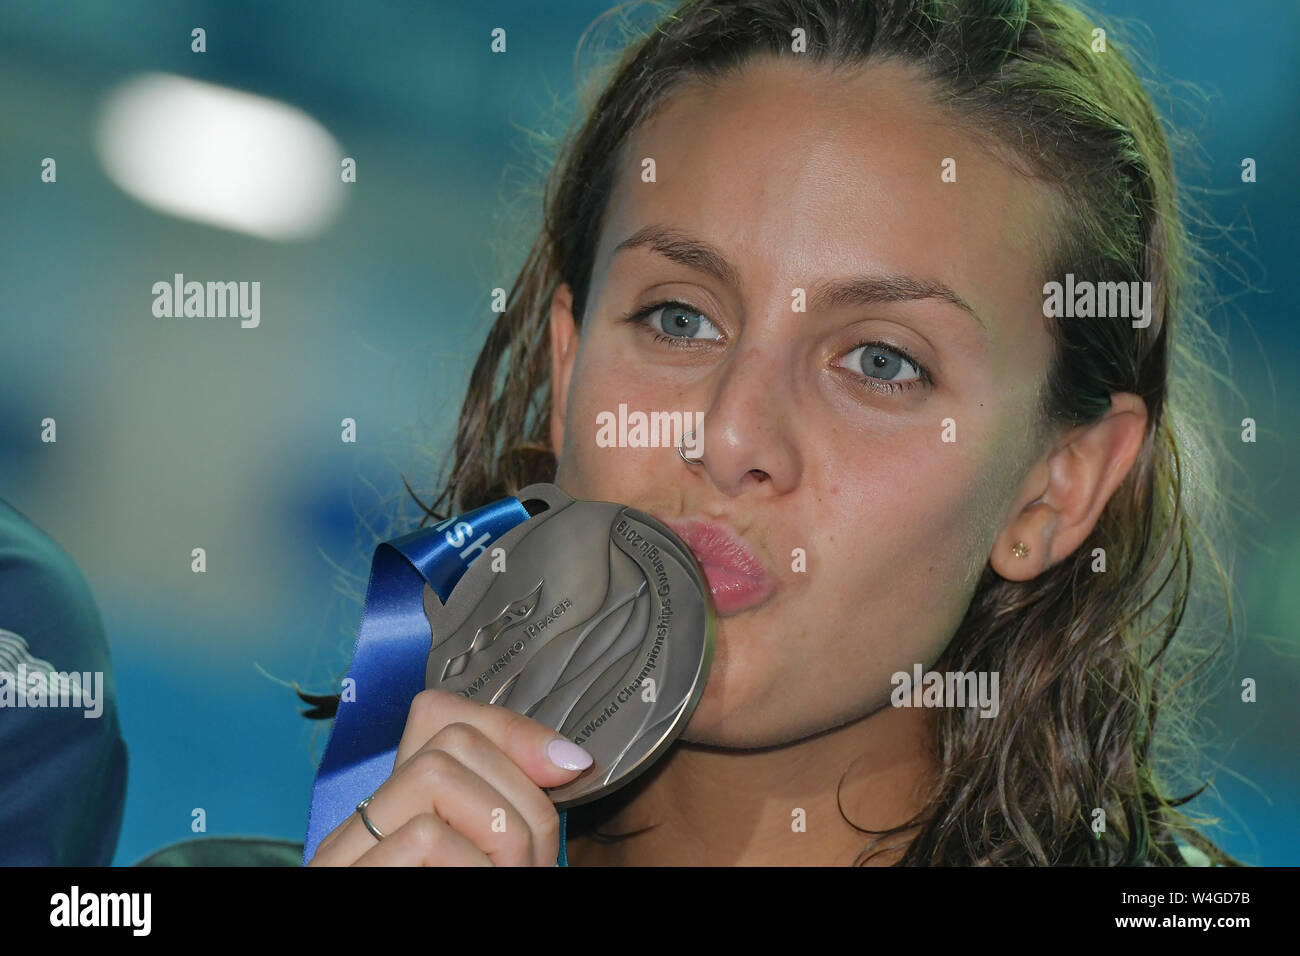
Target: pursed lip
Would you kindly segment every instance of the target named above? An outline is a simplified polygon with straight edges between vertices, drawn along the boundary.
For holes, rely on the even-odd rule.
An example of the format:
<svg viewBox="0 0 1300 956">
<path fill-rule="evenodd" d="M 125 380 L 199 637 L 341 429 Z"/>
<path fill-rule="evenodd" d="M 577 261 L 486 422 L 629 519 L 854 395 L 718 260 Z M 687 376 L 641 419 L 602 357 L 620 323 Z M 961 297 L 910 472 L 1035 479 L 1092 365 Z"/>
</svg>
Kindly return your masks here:
<svg viewBox="0 0 1300 956">
<path fill-rule="evenodd" d="M 663 520 L 692 550 L 706 577 L 719 615 L 726 616 L 739 613 L 765 601 L 775 589 L 776 583 L 761 561 L 735 532 L 723 525 L 703 519 Z"/>
</svg>

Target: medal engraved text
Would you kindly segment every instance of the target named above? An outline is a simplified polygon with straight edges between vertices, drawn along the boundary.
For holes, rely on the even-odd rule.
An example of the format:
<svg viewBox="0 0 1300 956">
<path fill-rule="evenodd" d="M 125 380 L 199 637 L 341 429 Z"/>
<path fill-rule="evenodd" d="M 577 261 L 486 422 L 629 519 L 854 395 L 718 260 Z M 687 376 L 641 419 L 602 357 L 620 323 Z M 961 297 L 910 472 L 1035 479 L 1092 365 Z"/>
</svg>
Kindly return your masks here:
<svg viewBox="0 0 1300 956">
<path fill-rule="evenodd" d="M 513 658 L 523 650 L 527 641 L 530 641 L 555 621 L 573 606 L 571 599 L 564 598 L 550 611 L 542 621 L 528 624 L 523 630 L 524 638 L 518 639 L 473 682 L 461 692 L 462 696 L 469 698 L 474 696 L 488 684 L 494 676 L 507 666 Z"/>
<path fill-rule="evenodd" d="M 655 669 L 670 627 L 672 612 L 669 577 L 658 548 L 623 520 L 617 524 L 614 531 L 636 547 L 639 553 L 648 560 L 655 572 L 655 589 L 661 600 L 660 611 L 656 624 L 655 640 L 646 658 L 646 663 L 633 681 L 621 689 L 599 715 L 588 722 L 573 740 L 580 745 L 621 708 L 619 707 L 634 696 L 647 676 Z"/>
</svg>

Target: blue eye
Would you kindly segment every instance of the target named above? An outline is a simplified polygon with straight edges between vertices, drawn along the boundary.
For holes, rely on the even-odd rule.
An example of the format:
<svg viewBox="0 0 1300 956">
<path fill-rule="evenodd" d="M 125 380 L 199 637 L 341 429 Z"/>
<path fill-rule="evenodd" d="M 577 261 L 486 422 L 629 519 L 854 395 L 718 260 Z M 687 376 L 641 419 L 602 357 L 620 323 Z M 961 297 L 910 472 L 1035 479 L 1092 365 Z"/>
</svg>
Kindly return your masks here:
<svg viewBox="0 0 1300 956">
<path fill-rule="evenodd" d="M 639 322 L 646 319 L 650 320 L 646 325 L 648 331 L 676 339 L 717 340 L 722 338 L 721 333 L 713 323 L 699 311 L 683 303 L 674 301 L 656 303 L 638 311 L 628 317 L 629 321 Z"/>
<path fill-rule="evenodd" d="M 864 343 L 846 355 L 843 366 L 854 371 L 858 371 L 870 378 L 885 382 L 903 382 L 924 378 L 924 370 L 904 353 L 897 349 L 878 343 Z"/>
</svg>

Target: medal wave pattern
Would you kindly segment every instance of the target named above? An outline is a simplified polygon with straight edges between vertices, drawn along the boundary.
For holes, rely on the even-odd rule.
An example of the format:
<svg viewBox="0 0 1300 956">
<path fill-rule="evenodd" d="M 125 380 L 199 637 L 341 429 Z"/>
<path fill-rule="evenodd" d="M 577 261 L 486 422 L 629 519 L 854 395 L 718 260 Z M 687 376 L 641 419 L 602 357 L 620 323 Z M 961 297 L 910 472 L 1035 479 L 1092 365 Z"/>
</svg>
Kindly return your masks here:
<svg viewBox="0 0 1300 956">
<path fill-rule="evenodd" d="M 508 604 L 496 618 L 477 630 L 468 647 L 461 653 L 449 659 L 440 677 L 443 681 L 463 673 L 473 655 L 478 652 L 492 647 L 498 637 L 509 627 L 526 619 L 535 610 L 543 582 L 539 582 L 530 594 Z"/>
<path fill-rule="evenodd" d="M 597 758 L 594 767 L 572 784 L 549 791 L 554 800 L 574 805 L 629 773 L 659 747 L 698 688 L 695 676 L 698 663 L 687 660 L 691 653 L 684 646 L 674 660 L 673 632 L 697 622 L 672 620 L 650 677 L 655 678 L 654 695 L 637 682 L 655 642 L 656 628 L 651 616 L 661 609 L 645 568 L 606 533 L 607 563 L 585 561 L 581 592 L 595 610 L 565 626 L 562 615 L 546 626 L 557 630 L 551 636 L 532 634 L 523 664 L 516 667 L 482 698 L 530 717 L 574 739 L 589 729 L 581 744 Z M 445 664 L 431 673 L 442 673 L 451 690 L 462 689 L 521 637 L 521 629 L 537 623 L 540 610 L 551 611 L 579 582 L 565 581 L 562 569 L 543 576 L 530 593 L 506 602 L 500 613 L 476 629 L 469 643 L 452 635 L 432 651 Z M 690 559 L 670 543 L 658 551 L 682 592 L 690 591 Z M 619 712 L 590 728 L 620 695 Z"/>
</svg>

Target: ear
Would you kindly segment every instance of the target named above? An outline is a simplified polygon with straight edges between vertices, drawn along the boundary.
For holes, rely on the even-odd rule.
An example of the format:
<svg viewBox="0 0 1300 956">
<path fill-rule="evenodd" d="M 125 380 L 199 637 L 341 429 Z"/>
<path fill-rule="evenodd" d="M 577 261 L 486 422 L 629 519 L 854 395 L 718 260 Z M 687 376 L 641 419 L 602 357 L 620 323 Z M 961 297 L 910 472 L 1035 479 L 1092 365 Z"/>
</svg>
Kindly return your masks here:
<svg viewBox="0 0 1300 956">
<path fill-rule="evenodd" d="M 1012 508 L 1010 519 L 999 535 L 989 558 L 991 566 L 1002 578 L 1013 581 L 1030 580 L 1071 554 L 1091 533 L 1105 505 L 1131 469 L 1145 441 L 1148 412 L 1142 399 L 1131 393 L 1112 394 L 1110 410 L 1096 422 L 1075 428 L 1055 442 L 1051 450 L 1030 472 Z M 1014 549 L 1021 543 L 1028 552 L 1019 557 Z"/>
<path fill-rule="evenodd" d="M 552 448 L 558 460 L 563 445 L 565 413 L 571 375 L 578 349 L 578 337 L 576 325 L 572 312 L 573 302 L 572 294 L 567 284 L 562 283 L 557 286 L 552 298 L 549 327 L 552 373 L 552 407 L 550 425 Z"/>
</svg>

